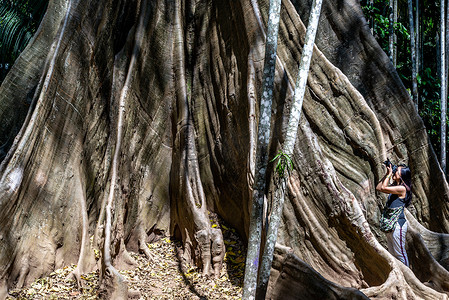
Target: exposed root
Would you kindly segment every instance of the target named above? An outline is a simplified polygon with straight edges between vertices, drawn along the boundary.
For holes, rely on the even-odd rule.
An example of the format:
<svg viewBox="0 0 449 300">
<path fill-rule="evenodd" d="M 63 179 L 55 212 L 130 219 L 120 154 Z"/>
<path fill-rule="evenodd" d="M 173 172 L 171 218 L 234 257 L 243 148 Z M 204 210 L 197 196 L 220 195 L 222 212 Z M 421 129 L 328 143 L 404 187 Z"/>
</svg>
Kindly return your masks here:
<svg viewBox="0 0 449 300">
<path fill-rule="evenodd" d="M 27 276 L 30 270 L 29 255 L 25 255 L 21 264 L 22 266 L 20 269 L 20 270 L 18 279 L 16 287 L 21 288 L 23 287 Z"/>
<path fill-rule="evenodd" d="M 83 189 L 84 185 L 81 183 L 80 178 L 83 178 L 79 169 L 78 172 L 78 176 L 76 176 L 79 197 L 79 207 L 80 213 L 82 220 L 82 238 L 79 256 L 77 266 L 70 276 L 74 278 L 77 283 L 79 288 L 82 288 L 82 282 L 80 277 L 81 275 L 89 272 L 94 261 L 89 237 L 88 234 L 89 227 L 88 220 L 88 215 L 86 201 L 86 197 Z"/>
<path fill-rule="evenodd" d="M 409 258 L 411 262 L 411 267 L 414 273 L 420 280 L 422 282 L 436 291 L 449 294 L 449 281 L 447 280 L 449 277 L 449 272 L 440 265 L 435 259 L 427 248 L 421 235 L 410 225 L 407 234 L 407 244 L 409 251 Z"/>
<path fill-rule="evenodd" d="M 301 295 L 301 299 L 362 299 L 367 300 L 368 298 L 361 292 L 353 288 L 342 287 L 332 282 L 327 280 L 303 261 L 293 254 L 292 250 L 284 246 L 276 245 L 273 264 L 273 274 L 270 279 L 270 286 L 267 294 L 267 298 L 272 299 L 298 299 L 298 295 Z"/>
<path fill-rule="evenodd" d="M 120 247 L 117 255 L 114 261 L 114 265 L 121 270 L 129 270 L 134 268 L 137 264 L 137 263 L 127 250 L 123 241 L 122 239 L 120 242 Z"/>
<path fill-rule="evenodd" d="M 4 278 L 0 280 L 0 299 L 6 299 L 6 298 L 8 295 L 8 290 L 7 286 L 6 279 L 5 280 Z"/>
<path fill-rule="evenodd" d="M 203 275 L 210 275 L 215 268 L 219 272 L 224 257 L 222 235 L 216 231 L 211 232 L 211 226 L 206 208 L 207 205 L 201 179 L 196 147 L 195 132 L 190 106 L 191 92 L 187 90 L 187 82 L 183 32 L 182 11 L 181 1 L 176 1 L 173 7 L 173 25 L 175 34 L 174 41 L 174 72 L 177 76 L 176 83 L 176 96 L 177 114 L 173 125 L 176 129 L 175 146 L 173 161 L 176 167 L 171 170 L 173 181 L 177 191 L 172 194 L 172 231 L 178 227 L 184 244 L 183 249 L 180 253 L 185 263 L 190 263 L 193 257 L 197 265 L 202 268 Z M 212 251 L 216 255 L 213 261 Z M 212 260 L 214 266 L 212 270 Z"/>
<path fill-rule="evenodd" d="M 77 267 L 68 275 L 67 279 L 69 280 L 74 279 L 77 283 L 78 288 L 83 288 L 84 286 L 83 281 L 81 279 L 81 273 L 78 267 Z"/>
<path fill-rule="evenodd" d="M 202 264 L 203 274 L 204 275 L 209 275 L 211 264 L 210 234 L 209 230 L 205 229 L 203 229 L 196 232 L 195 233 L 195 239 L 198 245 L 199 255 Z"/>
<path fill-rule="evenodd" d="M 248 163 L 247 180 L 250 191 L 250 194 L 252 194 L 255 172 L 256 157 L 257 133 L 256 109 L 257 97 L 257 89 L 255 84 L 256 74 L 255 68 L 254 64 L 253 49 L 251 49 L 248 58 L 248 76 L 247 80 L 248 84 L 248 89 L 247 87 L 249 114 L 248 118 L 249 124 L 249 140 Z"/>
<path fill-rule="evenodd" d="M 119 300 L 128 299 L 128 287 L 126 279 L 111 265 L 106 270 L 105 275 L 102 281 L 103 287 L 103 293 L 100 293 L 100 297 L 103 299 Z"/>
<path fill-rule="evenodd" d="M 212 263 L 214 276 L 217 280 L 219 278 L 220 274 L 223 264 L 223 262 L 226 250 L 224 243 L 223 235 L 221 230 L 216 228 L 211 228 L 211 240 L 212 242 L 211 247 Z"/>
<path fill-rule="evenodd" d="M 140 213 L 139 216 L 139 220 L 137 226 L 137 231 L 138 239 L 137 244 L 138 242 L 138 248 L 141 253 L 144 253 L 147 258 L 151 261 L 153 261 L 153 257 L 147 244 L 147 235 L 144 229 L 143 228 L 142 221 L 140 218 Z M 139 211 L 141 211 L 141 207 L 139 207 Z"/>
<path fill-rule="evenodd" d="M 435 260 L 447 270 L 449 270 L 449 234 L 438 233 L 430 231 L 420 224 L 408 210 L 406 210 L 406 215 L 411 227 L 419 234 L 422 239 L 422 241 Z"/>
<path fill-rule="evenodd" d="M 145 238 L 140 238 L 138 241 L 139 247 L 139 251 L 145 254 L 146 257 L 151 261 L 153 261 L 153 257 L 145 241 Z"/>
<path fill-rule="evenodd" d="M 326 270 L 326 274 L 336 273 L 350 275 L 344 278 L 353 284 L 357 282 L 356 286 L 362 284 L 359 288 L 367 285 L 359 279 L 368 280 L 370 288 L 361 289 L 369 298 L 389 298 L 395 295 L 400 299 L 418 298 L 423 299 L 443 299 L 447 296 L 438 292 L 421 283 L 411 270 L 397 260 L 384 248 L 380 244 L 374 236 L 364 215 L 359 202 L 356 198 L 340 181 L 331 163 L 323 154 L 315 136 L 306 122 L 301 127 L 307 144 L 314 149 L 313 154 L 308 161 L 315 161 L 313 168 L 332 196 L 328 201 L 323 201 L 324 206 L 317 210 L 308 204 L 304 205 L 305 199 L 302 195 L 305 189 L 299 187 L 299 179 L 292 179 L 289 187 L 291 191 L 301 203 L 294 206 L 305 211 L 300 213 L 308 228 L 313 228 L 313 232 L 309 232 L 314 242 L 314 247 L 326 261 L 325 265 L 330 266 L 334 271 Z M 418 261 L 422 263 L 421 259 L 426 258 L 424 264 L 430 268 L 426 271 L 437 275 L 431 275 L 431 280 L 436 289 L 443 291 L 448 287 L 443 278 L 447 278 L 447 271 L 436 263 L 432 264 L 430 255 L 425 253 L 424 243 L 421 242 L 422 247 L 413 246 L 416 252 L 419 248 L 423 250 Z M 334 226 L 338 232 L 338 236 L 329 240 L 329 234 L 333 236 L 332 231 L 323 220 L 321 214 L 326 213 L 330 223 L 335 222 Z M 419 239 L 415 238 L 412 229 L 409 238 L 419 243 Z M 345 241 L 347 249 L 339 245 L 338 239 Z M 350 255 L 354 258 L 345 261 L 341 258 Z M 363 266 L 363 274 L 356 266 Z M 350 237 L 358 237 L 355 243 Z M 328 268 L 318 263 L 317 267 Z M 383 278 L 387 278 L 385 282 L 380 282 Z M 339 262 L 338 266 L 333 262 Z"/>
</svg>

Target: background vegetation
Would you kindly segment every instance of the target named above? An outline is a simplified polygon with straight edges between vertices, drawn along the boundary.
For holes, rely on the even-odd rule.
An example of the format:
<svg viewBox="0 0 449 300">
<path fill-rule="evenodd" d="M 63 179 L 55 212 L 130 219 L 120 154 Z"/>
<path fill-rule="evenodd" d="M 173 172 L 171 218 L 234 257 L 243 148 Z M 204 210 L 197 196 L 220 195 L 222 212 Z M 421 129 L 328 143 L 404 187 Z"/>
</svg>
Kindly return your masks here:
<svg viewBox="0 0 449 300">
<path fill-rule="evenodd" d="M 441 84 L 439 76 L 440 68 L 440 44 L 439 37 L 440 1 L 429 1 L 420 0 L 418 9 L 419 17 L 419 28 L 417 48 L 418 48 L 418 73 L 417 77 L 419 98 L 418 103 L 419 113 L 424 122 L 432 144 L 438 156 L 440 156 L 440 122 L 441 118 L 440 99 L 440 88 Z M 397 63 L 396 68 L 399 75 L 407 89 L 411 94 L 412 82 L 412 68 L 409 23 L 408 8 L 408 2 L 403 0 L 398 0 L 398 22 L 393 26 L 397 36 Z M 389 53 L 389 42 L 390 26 L 389 17 L 390 7 L 389 0 L 362 0 L 361 4 L 367 20 L 373 19 L 373 33 L 376 39 L 387 54 Z M 414 8 L 416 15 L 416 2 L 413 0 Z"/>
<path fill-rule="evenodd" d="M 38 27 L 46 10 L 48 4 L 48 0 L 0 0 L 0 84 L 17 58 L 32 38 Z"/>
</svg>

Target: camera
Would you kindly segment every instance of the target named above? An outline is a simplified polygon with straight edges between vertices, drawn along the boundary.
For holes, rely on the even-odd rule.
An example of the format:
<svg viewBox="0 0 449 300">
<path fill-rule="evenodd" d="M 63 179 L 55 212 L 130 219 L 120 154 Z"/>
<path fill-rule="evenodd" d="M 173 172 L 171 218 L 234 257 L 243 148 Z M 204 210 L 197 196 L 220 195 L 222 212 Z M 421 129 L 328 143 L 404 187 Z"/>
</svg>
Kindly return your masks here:
<svg viewBox="0 0 449 300">
<path fill-rule="evenodd" d="M 398 168 L 396 165 L 392 164 L 392 163 L 389 159 L 388 157 L 387 160 L 383 162 L 386 166 L 387 167 L 391 166 L 392 170 L 392 171 L 393 176 L 396 172 Z"/>
</svg>

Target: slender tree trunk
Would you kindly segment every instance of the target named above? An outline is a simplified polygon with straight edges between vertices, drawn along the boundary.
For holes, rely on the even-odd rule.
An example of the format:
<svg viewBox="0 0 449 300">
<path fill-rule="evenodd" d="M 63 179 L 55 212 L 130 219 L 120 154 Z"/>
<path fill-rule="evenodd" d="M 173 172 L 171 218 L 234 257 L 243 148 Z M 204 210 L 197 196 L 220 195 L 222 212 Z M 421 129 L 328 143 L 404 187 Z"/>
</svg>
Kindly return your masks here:
<svg viewBox="0 0 449 300">
<path fill-rule="evenodd" d="M 447 77 L 449 73 L 449 55 L 447 54 L 449 50 L 449 3 L 448 1 L 445 7 L 446 11 L 445 28 L 445 63 L 445 96 L 446 102 L 447 104 L 448 92 L 448 81 Z"/>
<path fill-rule="evenodd" d="M 394 37 L 395 33 L 394 26 L 394 13 L 393 5 L 394 7 L 394 2 L 395 1 L 391 0 L 389 2 L 389 57 L 391 62 L 393 62 L 394 50 Z"/>
<path fill-rule="evenodd" d="M 291 157 L 292 157 L 298 129 L 309 70 L 314 47 L 314 43 L 322 6 L 322 0 L 313 0 L 303 49 L 294 94 L 294 101 L 290 112 L 288 125 L 286 133 L 286 138 L 282 152 Z M 276 243 L 279 225 L 281 220 L 288 177 L 280 176 L 278 185 L 274 194 L 274 201 L 267 232 L 267 237 L 262 258 L 257 295 L 257 299 L 265 299 L 273 258 L 274 250 Z"/>
<path fill-rule="evenodd" d="M 413 99 L 415 106 L 415 108 L 418 112 L 418 99 L 417 82 L 416 59 L 416 48 L 415 44 L 416 39 L 415 38 L 414 25 L 413 4 L 412 0 L 408 0 L 409 22 L 410 30 L 411 52 L 412 74 L 412 93 Z"/>
<path fill-rule="evenodd" d="M 448 1 L 445 7 L 446 11 L 445 28 L 445 57 L 446 61 L 445 66 L 446 67 L 445 74 L 445 82 L 446 98 L 447 100 L 448 92 L 448 82 L 447 78 L 449 69 L 449 55 L 447 54 L 449 49 L 449 3 Z"/>
<path fill-rule="evenodd" d="M 246 262 L 244 282 L 242 299 L 255 299 L 257 281 L 257 275 L 259 267 L 260 245 L 262 229 L 263 206 L 265 191 L 266 173 L 268 161 L 268 153 L 267 153 L 270 134 L 271 109 L 273 94 L 275 74 L 275 68 L 277 53 L 277 39 L 279 26 L 281 2 L 280 0 L 271 0 L 269 10 L 266 41 L 265 52 L 262 95 L 261 97 L 259 118 L 258 139 L 256 153 L 256 160 L 255 179 L 253 193 L 253 201 L 250 220 L 248 246 Z"/>
<path fill-rule="evenodd" d="M 440 72 L 441 88 L 440 93 L 441 115 L 441 162 L 440 160 L 442 170 L 446 175 L 446 112 L 447 108 L 446 89 L 446 65 L 445 56 L 446 55 L 445 46 L 445 0 L 441 0 L 440 3 Z"/>
<path fill-rule="evenodd" d="M 437 58 L 437 74 L 440 75 L 441 73 L 441 48 L 440 33 L 441 32 L 437 31 L 435 39 L 436 43 L 435 52 Z"/>
<path fill-rule="evenodd" d="M 393 64 L 395 68 L 397 64 L 397 36 L 395 32 L 394 31 L 393 40 Z M 398 5 L 397 0 L 393 0 L 393 22 L 395 27 L 398 21 Z"/>
<path fill-rule="evenodd" d="M 374 25 L 375 27 L 374 20 L 374 11 L 373 13 L 374 5 L 374 0 L 370 0 L 369 4 L 370 8 L 370 19 L 369 24 L 370 22 L 371 33 L 374 34 Z"/>
<path fill-rule="evenodd" d="M 421 73 L 423 71 L 424 67 L 424 57 L 423 53 L 424 45 L 424 30 L 422 30 L 421 21 L 420 22 L 420 32 L 419 45 L 418 49 L 420 54 L 419 56 L 420 62 L 419 68 L 420 67 L 418 71 Z M 423 16 L 423 20 L 424 20 L 424 16 L 423 12 L 424 10 L 420 8 L 420 15 Z M 425 95 L 421 95 L 422 98 Z M 422 103 L 424 103 L 423 100 Z"/>
<path fill-rule="evenodd" d="M 420 68 L 420 50 L 419 52 L 420 44 L 420 31 L 419 26 L 420 28 L 419 15 L 419 0 L 416 0 L 415 9 L 415 49 L 416 57 L 415 64 L 416 64 L 415 68 L 418 76 Z"/>
</svg>

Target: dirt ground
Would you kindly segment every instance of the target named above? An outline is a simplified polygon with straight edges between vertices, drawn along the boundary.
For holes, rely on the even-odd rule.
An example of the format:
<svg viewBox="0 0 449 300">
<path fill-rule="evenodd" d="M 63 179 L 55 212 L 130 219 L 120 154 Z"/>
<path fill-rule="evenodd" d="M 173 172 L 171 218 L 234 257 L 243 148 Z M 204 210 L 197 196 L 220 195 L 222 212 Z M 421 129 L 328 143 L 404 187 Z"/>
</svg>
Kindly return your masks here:
<svg viewBox="0 0 449 300">
<path fill-rule="evenodd" d="M 149 260 L 143 254 L 131 253 L 139 265 L 133 270 L 119 272 L 127 278 L 129 289 L 135 294 L 134 299 L 241 299 L 242 291 L 246 250 L 234 230 L 223 225 L 213 225 L 214 227 L 218 226 L 222 229 L 226 246 L 226 253 L 222 270 L 219 278 L 203 276 L 198 268 L 182 264 L 178 258 L 179 241 L 173 241 L 166 237 L 148 245 L 153 258 Z M 83 287 L 79 288 L 74 279 L 69 279 L 70 274 L 76 266 L 72 265 L 55 271 L 47 277 L 36 280 L 31 286 L 21 289 L 11 290 L 7 299 L 98 299 L 101 292 L 99 285 L 99 275 L 98 271 L 82 275 L 82 283 Z"/>
</svg>

